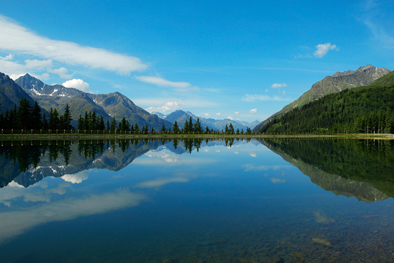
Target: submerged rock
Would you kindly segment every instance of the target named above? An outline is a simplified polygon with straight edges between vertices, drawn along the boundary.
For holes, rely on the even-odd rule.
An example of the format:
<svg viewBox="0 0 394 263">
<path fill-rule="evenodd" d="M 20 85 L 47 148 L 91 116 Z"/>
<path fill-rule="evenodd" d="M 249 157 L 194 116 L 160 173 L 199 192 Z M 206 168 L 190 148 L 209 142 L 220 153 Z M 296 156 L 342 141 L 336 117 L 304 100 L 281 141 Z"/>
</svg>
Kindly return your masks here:
<svg viewBox="0 0 394 263">
<path fill-rule="evenodd" d="M 327 240 L 319 238 L 313 238 L 312 241 L 319 244 L 327 246 L 330 246 L 331 245 Z"/>
</svg>

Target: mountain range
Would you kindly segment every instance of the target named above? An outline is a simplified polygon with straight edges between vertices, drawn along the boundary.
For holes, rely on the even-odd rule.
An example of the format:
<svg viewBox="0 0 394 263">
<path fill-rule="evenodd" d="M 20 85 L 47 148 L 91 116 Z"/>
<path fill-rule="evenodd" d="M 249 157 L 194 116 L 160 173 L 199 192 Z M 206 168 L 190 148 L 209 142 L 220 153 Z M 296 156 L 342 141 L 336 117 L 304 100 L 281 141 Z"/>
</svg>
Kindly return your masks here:
<svg viewBox="0 0 394 263">
<path fill-rule="evenodd" d="M 329 94 L 337 93 L 345 90 L 368 85 L 391 72 L 391 70 L 384 68 L 375 67 L 371 65 L 368 65 L 364 67 L 360 67 L 355 71 L 350 70 L 343 72 L 338 72 L 331 76 L 328 76 L 312 85 L 311 89 L 306 92 L 300 97 L 298 99 L 287 105 L 282 109 L 254 127 L 253 132 L 257 132 L 267 123 L 282 116 L 286 113 L 296 108 L 299 108 L 311 102 L 319 99 Z"/>
<path fill-rule="evenodd" d="M 199 117 L 188 111 L 186 112 L 181 110 L 177 110 L 166 116 L 162 115 L 162 118 L 172 123 L 174 123 L 176 120 L 179 127 L 183 129 L 186 119 L 188 122 L 191 116 L 194 124 L 196 122 L 198 117 L 201 125 L 204 130 L 208 125 L 208 128 L 213 130 L 218 131 L 224 130 L 226 125 L 228 126 L 232 124 L 235 130 L 239 129 L 240 131 L 242 130 L 246 131 L 247 127 L 252 128 L 260 122 L 256 120 L 257 121 L 251 122 L 252 123 L 236 120 L 227 119 L 219 120 L 211 118 L 207 118 Z"/>
<path fill-rule="evenodd" d="M 162 119 L 155 115 L 148 112 L 134 104 L 130 99 L 118 92 L 107 94 L 93 94 L 84 92 L 74 88 L 68 88 L 61 85 L 48 85 L 26 73 L 14 82 L 21 87 L 30 97 L 38 102 L 41 107 L 49 111 L 51 107 L 56 109 L 62 114 L 67 103 L 69 105 L 73 121 L 72 125 L 76 128 L 78 117 L 86 112 L 94 111 L 99 115 L 103 116 L 104 120 L 111 120 L 114 116 L 119 122 L 124 116 L 132 126 L 137 123 L 139 127 L 148 125 L 149 129 L 153 127 L 156 130 L 160 130 L 163 124 L 167 128 L 171 128 L 172 124 Z"/>
<path fill-rule="evenodd" d="M 228 119 L 220 120 L 198 117 L 192 113 L 179 110 L 167 115 L 158 112 L 150 113 L 134 104 L 130 99 L 118 92 L 107 94 L 95 94 L 87 93 L 77 89 L 65 87 L 59 84 L 51 85 L 47 85 L 40 80 L 28 74 L 20 77 L 15 81 L 0 72 L 0 110 L 4 111 L 13 107 L 19 104 L 20 99 L 27 98 L 32 106 L 36 100 L 47 116 L 51 108 L 56 108 L 59 113 L 62 114 L 67 104 L 70 106 L 71 116 L 73 120 L 72 125 L 77 128 L 78 119 L 81 114 L 83 117 L 85 112 L 95 111 L 97 115 L 103 116 L 104 120 L 112 120 L 114 116 L 118 122 L 124 117 L 128 120 L 131 125 L 137 123 L 139 127 L 147 125 L 149 129 L 161 130 L 163 124 L 166 129 L 172 129 L 174 122 L 177 121 L 179 126 L 183 128 L 185 121 L 192 117 L 194 124 L 199 118 L 203 128 L 207 127 L 217 131 L 224 130 L 226 125 L 233 124 L 235 131 L 237 129 L 246 131 L 247 127 L 252 128 L 260 122 L 257 120 L 251 123 L 238 120 L 234 120 Z"/>
</svg>

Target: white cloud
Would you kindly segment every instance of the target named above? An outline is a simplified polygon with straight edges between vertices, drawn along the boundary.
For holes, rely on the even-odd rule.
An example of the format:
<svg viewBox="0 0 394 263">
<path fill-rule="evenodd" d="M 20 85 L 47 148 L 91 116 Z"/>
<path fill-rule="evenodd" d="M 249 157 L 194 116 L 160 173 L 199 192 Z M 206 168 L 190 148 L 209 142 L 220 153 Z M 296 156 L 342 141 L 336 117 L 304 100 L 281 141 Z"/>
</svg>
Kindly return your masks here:
<svg viewBox="0 0 394 263">
<path fill-rule="evenodd" d="M 89 84 L 85 82 L 81 79 L 72 79 L 67 81 L 62 84 L 64 87 L 73 88 L 80 90 L 84 92 L 92 93 L 92 91 L 90 89 Z"/>
<path fill-rule="evenodd" d="M 269 89 L 266 89 L 265 92 L 269 92 Z"/>
<path fill-rule="evenodd" d="M 237 115 L 240 113 L 237 111 L 235 112 L 233 113 Z"/>
<path fill-rule="evenodd" d="M 255 152 L 251 152 L 250 155 L 252 157 L 257 157 L 256 153 Z"/>
<path fill-rule="evenodd" d="M 10 76 L 14 80 L 21 76 L 25 75 L 28 71 L 33 77 L 42 77 L 42 79 L 46 79 L 50 76 L 46 73 L 40 74 L 42 75 L 32 73 L 31 71 L 41 71 L 46 70 L 52 67 L 52 60 L 24 60 L 25 64 L 21 64 L 10 60 L 14 57 L 11 55 L 5 56 L 7 57 L 0 58 L 0 71 Z"/>
<path fill-rule="evenodd" d="M 52 60 L 33 60 L 27 59 L 26 61 L 25 59 L 25 64 L 26 68 L 34 69 L 38 69 L 51 68 L 53 67 L 52 62 Z"/>
<path fill-rule="evenodd" d="M 210 114 L 209 113 L 205 113 L 204 116 L 209 117 L 210 117 Z"/>
<path fill-rule="evenodd" d="M 219 116 L 222 114 L 219 112 L 214 115 Z"/>
<path fill-rule="evenodd" d="M 51 73 L 58 74 L 60 78 L 68 79 L 72 78 L 73 74 L 67 75 L 68 71 L 66 68 L 62 67 L 58 69 L 49 70 Z"/>
<path fill-rule="evenodd" d="M 4 57 L 0 57 L 0 60 L 12 60 L 13 59 L 13 55 L 11 54 L 8 55 Z"/>
<path fill-rule="evenodd" d="M 287 87 L 287 84 L 285 83 L 275 83 L 271 85 L 272 86 L 270 87 L 275 89 L 276 88 Z"/>
<path fill-rule="evenodd" d="M 180 108 L 180 106 L 178 102 L 166 102 L 164 105 L 156 107 L 150 107 L 146 108 L 147 111 L 151 113 L 152 112 L 157 112 L 164 113 L 168 111 L 173 111 Z"/>
<path fill-rule="evenodd" d="M 235 119 L 231 116 L 228 116 L 226 119 L 234 120 Z"/>
<path fill-rule="evenodd" d="M 340 48 L 335 45 L 331 45 L 331 43 L 327 43 L 323 44 L 319 44 L 316 46 L 317 50 L 312 54 L 316 57 L 321 58 L 326 55 L 329 50 L 334 50 L 338 51 L 339 49 Z"/>
<path fill-rule="evenodd" d="M 137 76 L 136 79 L 142 82 L 152 84 L 163 87 L 183 88 L 191 87 L 191 84 L 187 82 L 173 82 L 159 77 L 151 76 Z"/>
<path fill-rule="evenodd" d="M 116 72 L 119 74 L 128 74 L 134 71 L 142 71 L 149 67 L 138 58 L 113 52 L 103 49 L 86 46 L 82 46 L 72 42 L 54 40 L 40 36 L 26 28 L 19 25 L 4 16 L 0 16 L 0 49 L 28 54 L 69 64 L 75 64 L 97 69 L 103 69 Z"/>
<path fill-rule="evenodd" d="M 250 110 L 250 113 L 253 114 L 257 113 L 257 108 Z"/>
<path fill-rule="evenodd" d="M 285 96 L 286 95 L 286 91 L 283 90 L 282 92 Z"/>
<path fill-rule="evenodd" d="M 253 101 L 257 100 L 264 101 L 291 101 L 291 99 L 287 98 L 283 98 L 278 96 L 274 96 L 272 97 L 267 95 L 257 94 L 245 94 L 245 96 L 241 99 L 244 101 Z"/>
</svg>

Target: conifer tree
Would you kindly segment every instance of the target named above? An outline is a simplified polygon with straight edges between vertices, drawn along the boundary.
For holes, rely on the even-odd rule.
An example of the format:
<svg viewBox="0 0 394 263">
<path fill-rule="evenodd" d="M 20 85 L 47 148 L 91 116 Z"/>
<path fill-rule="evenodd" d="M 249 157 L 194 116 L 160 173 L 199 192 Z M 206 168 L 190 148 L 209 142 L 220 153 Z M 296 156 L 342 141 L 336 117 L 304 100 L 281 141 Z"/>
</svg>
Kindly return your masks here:
<svg viewBox="0 0 394 263">
<path fill-rule="evenodd" d="M 178 133 L 179 131 L 179 127 L 177 123 L 177 121 L 175 121 L 173 127 L 173 131 L 174 133 Z"/>
<path fill-rule="evenodd" d="M 35 102 L 32 109 L 31 120 L 31 128 L 35 130 L 37 130 L 41 129 L 42 125 L 41 118 L 41 110 L 36 100 Z"/>
</svg>

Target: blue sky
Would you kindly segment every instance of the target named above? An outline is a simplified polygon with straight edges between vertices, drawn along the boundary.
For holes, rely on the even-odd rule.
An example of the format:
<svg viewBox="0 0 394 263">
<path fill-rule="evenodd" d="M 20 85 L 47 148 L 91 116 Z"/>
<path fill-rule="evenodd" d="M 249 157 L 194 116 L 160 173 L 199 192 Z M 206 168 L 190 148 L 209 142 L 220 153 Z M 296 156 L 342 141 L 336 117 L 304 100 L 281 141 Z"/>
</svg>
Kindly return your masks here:
<svg viewBox="0 0 394 263">
<path fill-rule="evenodd" d="M 312 84 L 338 71 L 353 70 L 369 64 L 394 70 L 394 3 L 390 1 L 74 1 L 13 1 L 0 1 L 0 71 L 15 78 L 28 72 L 48 84 L 62 84 L 95 93 L 119 92 L 127 96 L 138 105 L 150 111 L 155 110 L 167 114 L 177 109 L 188 110 L 199 116 L 221 119 L 228 117 L 249 121 L 265 119 L 310 89 Z"/>
</svg>

